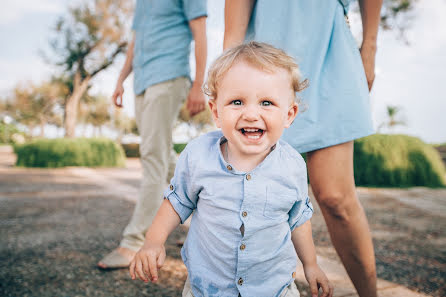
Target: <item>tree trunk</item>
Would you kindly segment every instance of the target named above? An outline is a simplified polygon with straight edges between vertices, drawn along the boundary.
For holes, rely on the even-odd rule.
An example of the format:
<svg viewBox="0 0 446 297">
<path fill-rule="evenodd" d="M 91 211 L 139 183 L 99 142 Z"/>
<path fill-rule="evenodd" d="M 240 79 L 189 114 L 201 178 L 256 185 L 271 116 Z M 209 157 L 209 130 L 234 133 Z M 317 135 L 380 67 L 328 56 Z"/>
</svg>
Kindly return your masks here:
<svg viewBox="0 0 446 297">
<path fill-rule="evenodd" d="M 41 121 L 40 124 L 40 137 L 42 137 L 42 139 L 45 135 L 44 130 L 45 132 L 45 124 L 47 124 L 43 121 Z"/>
<path fill-rule="evenodd" d="M 65 137 L 71 138 L 75 136 L 75 132 L 79 102 L 81 98 L 87 89 L 90 78 L 91 77 L 87 77 L 82 80 L 80 73 L 76 72 L 74 80 L 73 92 L 72 93 L 67 100 L 65 108 L 65 120 L 64 124 L 65 130 Z"/>
</svg>

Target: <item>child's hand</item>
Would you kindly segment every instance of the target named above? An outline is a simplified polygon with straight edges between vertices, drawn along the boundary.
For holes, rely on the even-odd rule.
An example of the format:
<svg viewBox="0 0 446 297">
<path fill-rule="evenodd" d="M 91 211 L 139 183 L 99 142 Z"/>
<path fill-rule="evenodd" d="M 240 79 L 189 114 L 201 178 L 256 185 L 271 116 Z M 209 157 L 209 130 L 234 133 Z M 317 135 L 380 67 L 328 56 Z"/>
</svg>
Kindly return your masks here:
<svg viewBox="0 0 446 297">
<path fill-rule="evenodd" d="M 304 266 L 304 270 L 305 276 L 309 284 L 312 296 L 313 297 L 317 297 L 320 286 L 322 288 L 322 292 L 321 297 L 333 297 L 333 287 L 327 278 L 325 274 L 320 268 L 317 264 L 312 266 Z"/>
<path fill-rule="evenodd" d="M 163 244 L 157 244 L 146 242 L 142 248 L 138 251 L 133 259 L 130 263 L 129 268 L 130 275 L 133 280 L 137 276 L 142 280 L 147 283 L 149 279 L 153 282 L 156 282 L 158 279 L 158 269 L 161 268 L 164 263 L 166 255 L 165 248 Z"/>
</svg>

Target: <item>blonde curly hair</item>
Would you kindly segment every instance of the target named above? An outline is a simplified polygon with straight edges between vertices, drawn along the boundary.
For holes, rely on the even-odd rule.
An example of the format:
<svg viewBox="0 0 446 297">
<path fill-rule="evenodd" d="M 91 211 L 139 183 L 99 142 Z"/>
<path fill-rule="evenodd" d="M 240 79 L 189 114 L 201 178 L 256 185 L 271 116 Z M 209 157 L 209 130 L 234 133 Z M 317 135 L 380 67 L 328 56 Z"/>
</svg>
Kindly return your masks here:
<svg viewBox="0 0 446 297">
<path fill-rule="evenodd" d="M 238 61 L 244 61 L 257 68 L 263 71 L 270 72 L 274 72 L 275 68 L 281 68 L 287 71 L 290 75 L 291 87 L 295 93 L 300 92 L 308 86 L 308 80 L 302 80 L 300 71 L 298 66 L 295 62 L 293 58 L 288 55 L 282 50 L 276 48 L 266 43 L 252 41 L 227 50 L 213 62 L 209 69 L 206 82 L 203 87 L 204 93 L 209 96 L 210 99 L 216 99 L 218 91 L 218 83 L 231 67 Z M 296 95 L 295 99 L 298 103 L 301 99 Z"/>
</svg>

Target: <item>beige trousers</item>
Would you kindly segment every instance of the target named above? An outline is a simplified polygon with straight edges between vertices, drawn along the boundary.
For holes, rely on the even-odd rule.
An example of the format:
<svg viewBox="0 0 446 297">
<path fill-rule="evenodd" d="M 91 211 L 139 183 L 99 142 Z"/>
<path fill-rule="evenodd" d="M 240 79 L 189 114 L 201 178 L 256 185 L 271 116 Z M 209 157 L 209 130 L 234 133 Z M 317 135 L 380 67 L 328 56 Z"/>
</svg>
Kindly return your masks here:
<svg viewBox="0 0 446 297">
<path fill-rule="evenodd" d="M 124 231 L 122 240 L 120 246 L 136 251 L 143 245 L 145 233 L 152 221 L 163 200 L 163 192 L 164 188 L 171 178 L 175 169 L 176 155 L 173 151 L 172 138 L 172 130 L 183 102 L 187 97 L 191 84 L 189 79 L 185 77 L 180 77 L 151 86 L 142 94 L 135 97 L 135 111 L 136 123 L 141 137 L 140 150 L 140 158 L 143 171 L 143 175 L 140 187 L 140 194 L 131 219 Z"/>
<path fill-rule="evenodd" d="M 288 287 L 283 290 L 279 296 L 280 297 L 300 297 L 300 294 L 295 283 L 294 284 L 294 280 Z M 182 295 L 182 297 L 194 297 L 191 287 L 189 277 L 187 277 L 183 290 Z M 240 293 L 239 296 L 241 296 Z"/>
</svg>

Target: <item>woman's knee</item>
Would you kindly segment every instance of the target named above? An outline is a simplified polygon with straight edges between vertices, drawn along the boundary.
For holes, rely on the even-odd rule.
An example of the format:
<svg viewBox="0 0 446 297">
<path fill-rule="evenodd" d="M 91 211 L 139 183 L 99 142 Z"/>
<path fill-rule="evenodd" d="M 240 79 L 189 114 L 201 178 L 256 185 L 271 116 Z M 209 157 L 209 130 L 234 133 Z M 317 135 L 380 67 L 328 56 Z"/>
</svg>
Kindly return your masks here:
<svg viewBox="0 0 446 297">
<path fill-rule="evenodd" d="M 356 215 L 361 207 L 355 193 L 356 192 L 332 191 L 327 192 L 323 191 L 315 194 L 316 198 L 323 212 L 338 220 L 344 221 L 346 222 L 351 221 L 352 217 Z"/>
</svg>

